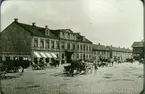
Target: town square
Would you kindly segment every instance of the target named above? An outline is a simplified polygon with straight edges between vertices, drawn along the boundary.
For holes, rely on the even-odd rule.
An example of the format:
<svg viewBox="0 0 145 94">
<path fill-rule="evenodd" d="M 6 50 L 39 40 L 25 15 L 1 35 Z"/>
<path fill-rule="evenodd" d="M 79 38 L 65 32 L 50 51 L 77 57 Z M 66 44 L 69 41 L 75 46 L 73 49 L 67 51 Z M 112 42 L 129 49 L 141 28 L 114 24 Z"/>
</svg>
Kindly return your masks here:
<svg viewBox="0 0 145 94">
<path fill-rule="evenodd" d="M 130 5 L 130 0 L 122 1 L 114 0 L 108 1 L 98 0 L 84 1 L 86 0 L 70 1 L 62 0 L 62 2 L 55 0 L 45 0 L 41 2 L 37 0 L 26 1 L 24 0 L 8 0 L 2 2 L 1 20 L 0 45 L 0 88 L 1 94 L 143 94 L 145 85 L 144 82 L 144 57 L 143 18 L 143 4 L 141 0 L 133 0 Z"/>
</svg>

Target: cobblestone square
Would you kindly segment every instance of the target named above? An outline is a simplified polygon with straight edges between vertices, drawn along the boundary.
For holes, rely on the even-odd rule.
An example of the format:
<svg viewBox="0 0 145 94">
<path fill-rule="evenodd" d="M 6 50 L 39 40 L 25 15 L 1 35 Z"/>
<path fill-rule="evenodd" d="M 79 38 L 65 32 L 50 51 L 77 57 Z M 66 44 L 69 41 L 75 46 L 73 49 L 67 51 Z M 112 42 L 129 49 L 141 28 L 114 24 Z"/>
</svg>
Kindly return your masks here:
<svg viewBox="0 0 145 94">
<path fill-rule="evenodd" d="M 95 72 L 84 75 L 76 75 L 73 77 L 65 76 L 63 73 L 63 65 L 58 68 L 53 68 L 42 70 L 38 70 L 26 69 L 24 73 L 19 73 L 13 74 L 15 73 L 7 74 L 8 79 L 2 79 L 2 87 L 4 94 L 137 94 L 142 91 L 143 85 L 143 65 L 136 62 L 134 63 L 128 63 L 116 64 L 112 67 L 99 67 L 98 71 L 95 74 Z"/>
</svg>

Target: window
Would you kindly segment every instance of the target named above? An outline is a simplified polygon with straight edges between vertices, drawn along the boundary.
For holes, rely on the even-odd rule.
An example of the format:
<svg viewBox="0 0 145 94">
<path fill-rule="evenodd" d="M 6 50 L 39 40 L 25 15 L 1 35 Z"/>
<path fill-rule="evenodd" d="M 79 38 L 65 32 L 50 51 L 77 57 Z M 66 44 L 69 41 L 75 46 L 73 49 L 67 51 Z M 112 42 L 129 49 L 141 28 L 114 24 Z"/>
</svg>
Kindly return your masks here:
<svg viewBox="0 0 145 94">
<path fill-rule="evenodd" d="M 79 54 L 77 54 L 77 59 L 79 59 Z"/>
<path fill-rule="evenodd" d="M 46 48 L 49 48 L 49 40 L 46 40 L 46 45 L 45 43 Z"/>
<path fill-rule="evenodd" d="M 87 50 L 89 51 L 89 46 L 87 46 Z"/>
<path fill-rule="evenodd" d="M 49 36 L 47 35 L 49 35 L 49 30 L 47 30 L 49 29 L 45 30 L 45 35 Z"/>
<path fill-rule="evenodd" d="M 44 40 L 41 40 L 40 43 L 40 48 L 44 48 Z"/>
<path fill-rule="evenodd" d="M 61 48 L 64 49 L 64 42 L 61 43 Z"/>
<path fill-rule="evenodd" d="M 68 34 L 66 32 L 65 34 L 65 39 L 69 38 L 68 37 Z"/>
<path fill-rule="evenodd" d="M 73 44 L 72 49 L 75 50 L 75 44 Z"/>
<path fill-rule="evenodd" d="M 64 38 L 64 33 L 62 31 L 60 37 L 63 38 Z"/>
<path fill-rule="evenodd" d="M 38 40 L 36 39 L 34 39 L 34 47 L 38 47 Z"/>
<path fill-rule="evenodd" d="M 85 44 L 83 47 L 83 51 L 85 51 Z"/>
<path fill-rule="evenodd" d="M 6 57 L 6 61 L 11 59 L 10 58 L 10 57 Z"/>
<path fill-rule="evenodd" d="M 77 48 L 79 51 L 79 45 L 78 43 Z"/>
<path fill-rule="evenodd" d="M 0 62 L 2 62 L 2 56 L 0 56 Z"/>
<path fill-rule="evenodd" d="M 86 51 L 88 51 L 88 46 L 86 44 Z"/>
<path fill-rule="evenodd" d="M 89 51 L 91 51 L 91 46 L 89 46 Z"/>
<path fill-rule="evenodd" d="M 80 49 L 82 52 L 82 44 L 80 44 Z"/>
<path fill-rule="evenodd" d="M 67 44 L 67 49 L 70 49 L 70 43 Z"/>
<path fill-rule="evenodd" d="M 59 42 L 57 40 L 56 44 L 56 48 L 59 49 Z"/>
<path fill-rule="evenodd" d="M 70 42 L 70 49 L 72 49 L 72 44 Z"/>
<path fill-rule="evenodd" d="M 23 60 L 23 57 L 19 57 L 19 60 Z"/>
<path fill-rule="evenodd" d="M 62 58 L 63 60 L 65 56 L 63 52 L 62 54 Z"/>
<path fill-rule="evenodd" d="M 51 41 L 51 48 L 54 48 L 54 41 Z"/>
<path fill-rule="evenodd" d="M 71 39 L 71 34 L 68 34 L 68 39 Z"/>
</svg>

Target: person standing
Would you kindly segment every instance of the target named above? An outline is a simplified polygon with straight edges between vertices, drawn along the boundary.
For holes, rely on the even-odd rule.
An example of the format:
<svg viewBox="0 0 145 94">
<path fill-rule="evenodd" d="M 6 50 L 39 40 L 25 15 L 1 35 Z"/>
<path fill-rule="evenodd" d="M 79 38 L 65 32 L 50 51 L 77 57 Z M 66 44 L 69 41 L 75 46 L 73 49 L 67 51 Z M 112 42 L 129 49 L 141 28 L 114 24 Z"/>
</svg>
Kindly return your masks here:
<svg viewBox="0 0 145 94">
<path fill-rule="evenodd" d="M 98 69 L 97 64 L 98 63 L 94 62 L 94 67 L 96 73 Z"/>
</svg>

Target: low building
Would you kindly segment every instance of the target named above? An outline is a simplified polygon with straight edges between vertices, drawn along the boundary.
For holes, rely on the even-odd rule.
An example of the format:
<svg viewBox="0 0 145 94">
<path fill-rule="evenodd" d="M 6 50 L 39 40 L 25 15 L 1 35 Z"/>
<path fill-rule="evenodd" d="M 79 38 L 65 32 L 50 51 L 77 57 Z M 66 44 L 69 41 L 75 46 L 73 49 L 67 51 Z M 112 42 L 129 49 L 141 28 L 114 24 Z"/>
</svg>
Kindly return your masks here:
<svg viewBox="0 0 145 94">
<path fill-rule="evenodd" d="M 100 60 L 100 58 L 106 59 L 110 58 L 110 49 L 104 45 L 101 45 L 100 43 L 98 44 L 93 44 L 93 60 L 96 62 Z"/>
<path fill-rule="evenodd" d="M 110 50 L 110 58 L 114 58 L 116 60 L 124 61 L 128 58 L 131 58 L 132 56 L 132 52 L 128 47 L 127 49 L 125 48 L 115 47 L 111 46 L 107 46 Z"/>
<path fill-rule="evenodd" d="M 141 42 L 135 42 L 132 44 L 133 52 L 133 56 L 138 56 L 142 58 L 145 56 L 143 56 L 144 54 L 143 55 L 144 50 L 143 41 L 139 41 Z"/>
<path fill-rule="evenodd" d="M 55 58 L 59 58 L 60 62 L 64 63 L 67 61 L 67 57 L 66 52 L 72 52 L 74 53 L 72 57 L 75 59 L 91 59 L 92 57 L 92 42 L 90 41 L 86 38 L 78 33 L 75 33 L 73 32 L 69 29 L 65 29 L 53 30 L 49 29 L 47 25 L 44 27 L 42 27 L 36 26 L 36 23 L 32 23 L 32 25 L 30 25 L 18 22 L 18 19 L 15 19 L 13 22 L 0 33 L 0 56 L 1 60 L 9 60 L 20 59 L 20 60 L 24 59 L 28 59 L 37 63 L 38 62 L 44 61 L 45 62 L 52 62 L 52 59 Z"/>
</svg>

